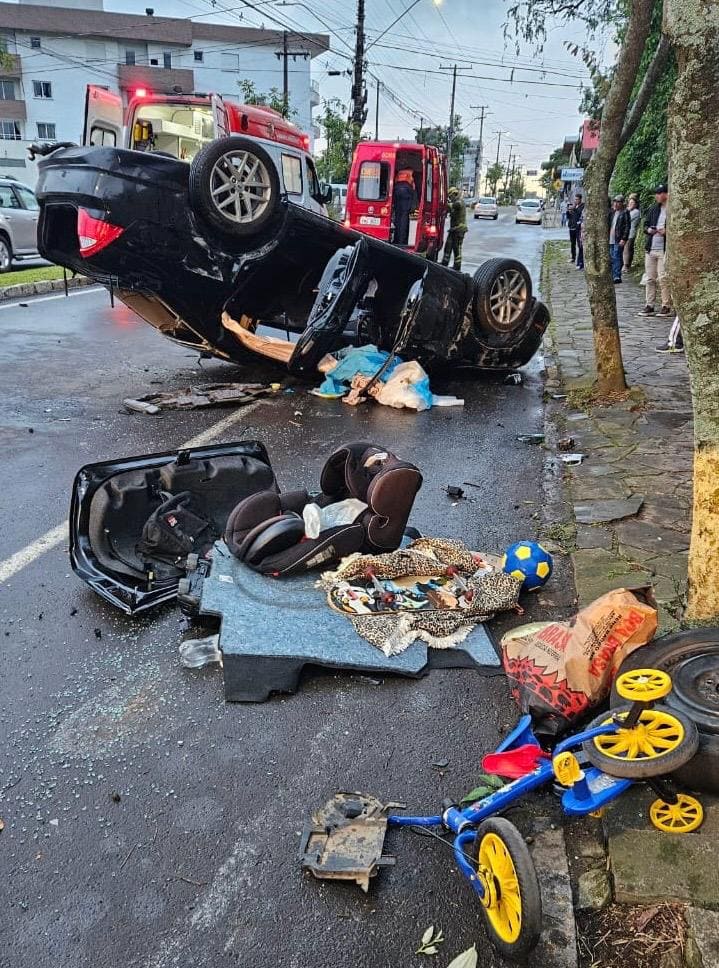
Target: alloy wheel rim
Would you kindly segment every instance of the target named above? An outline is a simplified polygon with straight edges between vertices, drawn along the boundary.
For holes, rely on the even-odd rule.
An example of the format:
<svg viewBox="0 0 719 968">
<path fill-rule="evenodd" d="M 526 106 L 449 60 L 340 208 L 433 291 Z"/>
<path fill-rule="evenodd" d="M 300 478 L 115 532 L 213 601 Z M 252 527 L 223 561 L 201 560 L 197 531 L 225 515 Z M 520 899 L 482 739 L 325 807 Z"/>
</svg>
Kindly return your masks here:
<svg viewBox="0 0 719 968">
<path fill-rule="evenodd" d="M 496 328 L 501 331 L 510 331 L 525 309 L 528 295 L 526 282 L 521 272 L 515 269 L 508 269 L 499 274 L 493 283 L 489 296 L 489 300 L 492 319 Z"/>
<path fill-rule="evenodd" d="M 262 215 L 269 205 L 271 192 L 271 184 L 268 170 L 260 158 L 244 149 L 223 154 L 213 166 L 210 179 L 210 194 L 216 210 L 226 219 L 237 224 L 246 224 L 254 222 Z"/>
</svg>

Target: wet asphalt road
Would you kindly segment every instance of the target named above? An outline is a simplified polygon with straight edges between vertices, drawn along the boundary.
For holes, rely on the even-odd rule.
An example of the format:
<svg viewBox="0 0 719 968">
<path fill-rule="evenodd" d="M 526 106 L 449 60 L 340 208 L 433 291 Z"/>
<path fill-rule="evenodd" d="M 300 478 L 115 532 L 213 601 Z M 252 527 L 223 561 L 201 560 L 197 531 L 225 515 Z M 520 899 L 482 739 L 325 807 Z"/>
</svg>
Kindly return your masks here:
<svg viewBox="0 0 719 968">
<path fill-rule="evenodd" d="M 405 832 L 389 838 L 398 866 L 382 873 L 366 897 L 355 887 L 308 880 L 297 869 L 298 836 L 307 812 L 337 789 L 360 789 L 431 812 L 445 796 L 461 795 L 471 787 L 482 757 L 516 716 L 502 678 L 486 679 L 468 671 L 436 671 L 423 680 L 389 679 L 379 682 L 343 675 L 307 675 L 298 693 L 257 705 L 226 705 L 219 670 L 182 670 L 176 651 L 185 626 L 174 608 L 133 622 L 100 601 L 70 573 L 65 542 L 37 557 L 0 587 L 2 658 L 0 666 L 0 884 L 0 964 L 21 968 L 222 968 L 237 965 L 253 968 L 393 968 L 422 964 L 414 952 L 425 926 L 440 925 L 447 939 L 438 966 L 476 941 L 483 966 L 497 963 L 484 937 L 478 905 L 441 844 Z M 71 483 L 78 466 L 91 461 L 173 448 L 208 430 L 207 439 L 261 438 L 267 445 L 282 486 L 313 484 L 325 457 L 339 442 L 372 439 L 419 463 L 425 478 L 411 521 L 425 533 L 461 537 L 472 546 L 489 550 L 537 533 L 537 513 L 542 503 L 542 451 L 516 443 L 516 433 L 542 430 L 541 359 L 528 366 L 522 388 L 474 377 L 438 382 L 433 389 L 465 397 L 465 408 L 412 414 L 369 405 L 356 409 L 296 392 L 246 410 L 230 427 L 223 410 L 146 417 L 119 412 L 121 398 L 185 385 L 198 375 L 196 356 L 167 342 L 123 307 L 110 310 L 105 291 L 0 307 L 0 359 L 4 386 L 1 427 L 6 466 L 1 499 L 0 563 L 65 519 Z M 471 221 L 465 248 L 465 269 L 491 255 L 512 255 L 528 264 L 538 287 L 541 242 L 557 233 L 515 224 L 506 209 L 497 223 Z M 205 361 L 203 380 L 278 379 L 275 370 L 253 372 Z M 472 501 L 452 505 L 441 487 L 473 480 Z M 549 614 L 534 599 L 528 617 Z M 431 763 L 450 760 L 443 772 Z M 225 430 L 208 431 L 222 419 Z"/>
</svg>

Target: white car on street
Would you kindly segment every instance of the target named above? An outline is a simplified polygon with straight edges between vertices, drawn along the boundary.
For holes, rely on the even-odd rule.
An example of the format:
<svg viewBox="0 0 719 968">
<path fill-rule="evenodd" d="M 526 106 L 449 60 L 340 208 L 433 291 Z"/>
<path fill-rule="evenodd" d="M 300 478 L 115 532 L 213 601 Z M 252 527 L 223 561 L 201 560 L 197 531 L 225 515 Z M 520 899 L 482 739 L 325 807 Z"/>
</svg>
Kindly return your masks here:
<svg viewBox="0 0 719 968">
<path fill-rule="evenodd" d="M 542 221 L 542 207 L 539 199 L 533 198 L 520 200 L 517 204 L 515 220 L 515 224 L 522 222 L 532 223 L 541 225 Z"/>
<path fill-rule="evenodd" d="M 474 207 L 474 218 L 477 219 L 484 217 L 498 220 L 498 207 L 496 197 L 482 196 L 478 200 Z"/>
</svg>

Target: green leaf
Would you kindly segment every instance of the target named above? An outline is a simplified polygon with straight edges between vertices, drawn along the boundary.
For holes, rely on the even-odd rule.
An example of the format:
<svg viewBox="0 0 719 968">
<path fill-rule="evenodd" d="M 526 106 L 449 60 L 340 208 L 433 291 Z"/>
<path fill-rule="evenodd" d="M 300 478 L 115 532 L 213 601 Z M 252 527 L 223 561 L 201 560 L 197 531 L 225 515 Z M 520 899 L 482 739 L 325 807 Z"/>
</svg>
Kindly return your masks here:
<svg viewBox="0 0 719 968">
<path fill-rule="evenodd" d="M 421 945 L 425 945 L 429 943 L 433 936 L 434 932 L 434 926 L 429 926 L 423 934 L 421 940 Z"/>
<path fill-rule="evenodd" d="M 478 961 L 478 954 L 475 944 L 473 946 L 454 958 L 447 968 L 476 968 Z"/>
<path fill-rule="evenodd" d="M 483 798 L 493 792 L 491 788 L 487 786 L 478 786 L 465 795 L 460 802 L 461 804 L 473 802 Z"/>
</svg>

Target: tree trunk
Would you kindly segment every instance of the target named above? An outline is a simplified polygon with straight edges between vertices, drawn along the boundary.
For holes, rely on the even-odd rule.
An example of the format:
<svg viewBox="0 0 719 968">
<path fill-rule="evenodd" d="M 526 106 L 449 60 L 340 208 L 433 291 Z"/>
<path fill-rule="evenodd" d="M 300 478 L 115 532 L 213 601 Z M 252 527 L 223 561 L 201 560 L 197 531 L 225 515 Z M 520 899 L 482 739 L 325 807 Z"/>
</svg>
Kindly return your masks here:
<svg viewBox="0 0 719 968">
<path fill-rule="evenodd" d="M 602 396 L 625 390 L 626 386 L 618 323 L 615 291 L 610 268 L 607 209 L 610 181 L 622 143 L 622 137 L 631 96 L 651 26 L 651 16 L 656 0 L 634 0 L 630 7 L 627 28 L 602 114 L 599 145 L 586 173 L 585 268 L 592 319 L 597 375 L 597 392 Z"/>
<path fill-rule="evenodd" d="M 719 0 L 665 0 L 665 31 L 674 44 L 678 67 L 677 81 L 669 111 L 670 206 L 667 240 L 670 286 L 683 331 L 693 399 L 695 441 L 693 515 L 689 565 L 688 617 L 704 621 L 719 618 L 719 233 L 716 216 L 716 174 L 719 169 Z"/>
</svg>

